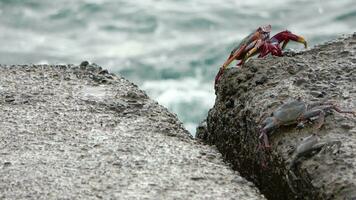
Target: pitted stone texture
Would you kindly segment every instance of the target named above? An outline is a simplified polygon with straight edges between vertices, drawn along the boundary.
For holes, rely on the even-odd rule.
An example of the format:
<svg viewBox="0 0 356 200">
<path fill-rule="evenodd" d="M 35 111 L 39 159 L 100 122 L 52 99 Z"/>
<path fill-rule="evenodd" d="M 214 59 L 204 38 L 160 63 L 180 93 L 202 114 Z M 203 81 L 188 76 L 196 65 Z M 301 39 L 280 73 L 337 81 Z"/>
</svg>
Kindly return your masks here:
<svg viewBox="0 0 356 200">
<path fill-rule="evenodd" d="M 265 199 L 255 187 L 224 163 L 216 149 L 193 140 L 175 116 L 149 98 L 133 84 L 123 78 L 111 74 L 95 65 L 83 65 L 79 67 L 68 65 L 55 66 L 43 65 L 0 66 L 0 199 L 173 199 Z"/>
<path fill-rule="evenodd" d="M 333 112 L 326 117 L 325 123 L 320 131 L 314 132 L 310 123 L 302 130 L 296 130 L 295 126 L 283 127 L 273 133 L 270 137 L 272 148 L 271 154 L 257 151 L 259 123 L 264 113 L 272 111 L 284 102 L 301 97 L 302 101 L 311 102 L 327 100 L 337 101 L 342 108 L 356 109 L 356 64 L 354 60 L 356 56 L 356 38 L 354 34 L 316 47 L 310 50 L 298 53 L 289 52 L 283 57 L 270 57 L 263 59 L 252 59 L 241 69 L 232 68 L 227 70 L 217 88 L 217 96 L 215 104 L 208 114 L 207 123 L 207 128 L 200 127 L 197 136 L 210 144 L 216 145 L 225 158 L 244 176 L 253 181 L 269 199 L 349 199 L 356 198 L 356 118 L 350 115 Z M 287 161 L 296 146 L 302 138 L 316 132 L 322 141 L 340 140 L 342 144 L 340 150 L 323 151 L 301 163 L 294 171 L 295 177 L 288 175 L 287 166 Z"/>
</svg>

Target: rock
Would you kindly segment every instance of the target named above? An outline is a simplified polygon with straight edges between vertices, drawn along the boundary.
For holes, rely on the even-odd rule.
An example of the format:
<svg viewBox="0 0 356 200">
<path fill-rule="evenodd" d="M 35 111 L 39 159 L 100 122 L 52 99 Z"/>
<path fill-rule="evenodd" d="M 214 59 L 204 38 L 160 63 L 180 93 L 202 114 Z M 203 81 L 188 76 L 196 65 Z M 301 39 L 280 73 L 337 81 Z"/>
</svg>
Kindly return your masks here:
<svg viewBox="0 0 356 200">
<path fill-rule="evenodd" d="M 287 69 L 287 71 L 292 75 L 296 74 L 297 72 L 295 67 L 291 65 L 292 66 L 288 66 Z"/>
<path fill-rule="evenodd" d="M 303 78 L 299 78 L 295 80 L 294 83 L 296 86 L 300 86 L 304 84 L 308 83 L 307 79 Z"/>
<path fill-rule="evenodd" d="M 309 94 L 317 98 L 321 98 L 325 96 L 325 92 L 323 91 L 319 92 L 321 91 L 314 91 L 316 90 L 308 92 L 311 93 Z"/>
<path fill-rule="evenodd" d="M 196 130 L 196 137 L 202 139 L 206 139 L 207 136 L 208 138 L 208 130 L 206 121 L 204 121 L 200 123 Z"/>
<path fill-rule="evenodd" d="M 355 126 L 351 123 L 348 123 L 344 122 L 346 123 L 341 123 L 341 127 L 345 129 L 351 129 Z"/>
<path fill-rule="evenodd" d="M 342 93 L 342 97 L 345 99 L 351 98 L 350 97 L 349 91 L 344 91 Z"/>
<path fill-rule="evenodd" d="M 108 70 L 104 69 L 105 70 L 102 70 L 98 73 L 102 75 L 108 74 Z"/>
<path fill-rule="evenodd" d="M 5 98 L 5 102 L 9 102 L 7 103 L 14 102 L 15 101 L 15 97 L 12 95 L 6 95 Z"/>
<path fill-rule="evenodd" d="M 222 160 L 221 154 L 214 148 L 196 141 L 190 136 L 176 116 L 150 98 L 136 86 L 122 77 L 110 74 L 97 65 L 84 62 L 79 66 L 64 65 L 59 66 L 47 65 L 35 66 L 0 66 L 0 147 L 1 163 L 0 168 L 0 199 L 166 199 L 265 199 L 250 181 L 237 182 L 233 180 L 245 180 Z M 60 77 L 71 77 L 64 80 Z"/>
<path fill-rule="evenodd" d="M 89 65 L 89 62 L 87 61 L 83 61 L 82 63 L 81 61 L 80 67 L 85 67 Z"/>
<path fill-rule="evenodd" d="M 350 79 L 350 74 L 356 75 L 356 67 L 349 67 L 345 71 L 341 66 L 350 66 L 351 53 L 356 46 L 356 37 L 348 37 L 324 44 L 310 50 L 277 58 L 253 59 L 245 64 L 250 68 L 257 68 L 259 74 L 268 74 L 268 82 L 273 84 L 254 85 L 260 80 L 257 75 L 243 82 L 236 82 L 231 69 L 226 70 L 216 91 L 217 95 L 215 105 L 210 111 L 206 120 L 207 124 L 203 134 L 198 134 L 199 138 L 205 142 L 217 147 L 225 159 L 247 179 L 253 181 L 267 198 L 276 200 L 293 199 L 356 199 L 356 139 L 355 130 L 356 118 L 349 115 L 335 112 L 326 116 L 324 126 L 316 134 L 321 138 L 321 142 L 331 139 L 343 142 L 340 149 L 329 151 L 325 150 L 313 156 L 308 157 L 299 163 L 293 171 L 288 170 L 288 160 L 299 141 L 303 138 L 313 133 L 312 124 L 305 124 L 305 128 L 298 130 L 293 125 L 281 128 L 269 136 L 272 147 L 271 152 L 258 150 L 259 123 L 264 113 L 268 113 L 280 105 L 280 101 L 286 102 L 291 99 L 301 98 L 305 102 L 322 101 L 336 101 L 343 108 L 355 109 L 356 103 L 356 93 L 351 89 L 356 88 L 356 79 Z M 251 71 L 246 68 L 242 67 L 239 72 L 240 78 Z M 234 99 L 234 104 L 239 106 L 232 109 L 226 106 L 230 99 Z M 241 91 L 240 86 L 248 88 Z M 273 66 L 273 73 L 268 73 Z"/>
<path fill-rule="evenodd" d="M 265 75 L 262 76 L 255 81 L 256 85 L 260 85 L 265 83 L 265 81 L 266 83 L 268 79 L 267 76 L 263 76 Z"/>
</svg>

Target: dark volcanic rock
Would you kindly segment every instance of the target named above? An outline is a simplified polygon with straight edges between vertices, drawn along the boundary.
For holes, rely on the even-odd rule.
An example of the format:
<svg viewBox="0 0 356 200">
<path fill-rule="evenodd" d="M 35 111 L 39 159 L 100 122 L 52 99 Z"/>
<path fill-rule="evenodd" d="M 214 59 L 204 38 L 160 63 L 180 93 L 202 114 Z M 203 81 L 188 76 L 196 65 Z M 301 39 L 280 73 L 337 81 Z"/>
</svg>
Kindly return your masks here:
<svg viewBox="0 0 356 200">
<path fill-rule="evenodd" d="M 334 112 L 329 114 L 326 118 L 324 126 L 318 131 L 314 131 L 309 123 L 303 130 L 297 130 L 295 125 L 283 127 L 273 133 L 269 138 L 273 149 L 269 152 L 264 152 L 257 149 L 258 143 L 258 125 L 264 113 L 269 112 L 288 100 L 300 98 L 307 102 L 311 102 L 323 100 L 332 100 L 338 102 L 341 107 L 356 109 L 356 64 L 350 59 L 355 57 L 356 37 L 344 38 L 318 46 L 311 50 L 280 57 L 271 57 L 264 59 L 251 59 L 241 70 L 231 69 L 226 72 L 217 88 L 217 95 L 215 105 L 209 112 L 207 119 L 207 130 L 198 135 L 207 143 L 216 145 L 226 160 L 232 163 L 233 167 L 249 180 L 253 181 L 269 199 L 356 199 L 356 119 L 351 116 Z M 321 138 L 321 142 L 332 140 L 338 140 L 342 142 L 340 149 L 330 151 L 324 150 L 301 161 L 290 173 L 287 169 L 289 159 L 299 141 L 314 132 Z M 256 74 L 249 79 L 241 79 L 252 72 Z M 230 101 L 234 102 L 232 107 Z"/>
<path fill-rule="evenodd" d="M 146 95 L 133 84 L 121 77 L 110 74 L 99 66 L 84 61 L 80 66 L 63 65 L 55 66 L 44 65 L 0 66 L 0 199 L 173 199 L 265 199 L 252 184 L 240 176 L 222 161 L 221 155 L 216 149 L 193 140 L 176 117 Z"/>
</svg>

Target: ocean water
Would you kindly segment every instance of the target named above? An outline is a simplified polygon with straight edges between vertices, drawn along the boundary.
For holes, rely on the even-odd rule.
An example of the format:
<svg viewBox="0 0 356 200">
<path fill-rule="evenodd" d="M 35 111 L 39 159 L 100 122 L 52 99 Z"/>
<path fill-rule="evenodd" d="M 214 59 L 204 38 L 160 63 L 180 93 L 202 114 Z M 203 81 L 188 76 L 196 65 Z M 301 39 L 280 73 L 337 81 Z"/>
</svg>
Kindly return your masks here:
<svg viewBox="0 0 356 200">
<path fill-rule="evenodd" d="M 66 63 L 78 64 L 84 60 L 94 62 L 124 76 L 137 84 L 156 100 L 178 115 L 190 132 L 194 135 L 196 125 L 205 118 L 209 108 L 213 105 L 215 98 L 213 87 L 213 80 L 218 68 L 225 60 L 229 53 L 239 40 L 261 25 L 272 24 L 272 34 L 287 29 L 306 38 L 310 46 L 332 39 L 342 34 L 352 33 L 356 31 L 356 0 L 271 0 L 267 1 L 249 0 L 223 0 L 219 1 L 207 0 L 75 0 L 0 0 L 0 64 L 43 63 L 57 64 Z M 303 49 L 301 45 L 293 44 L 287 47 L 298 50 Z"/>
</svg>

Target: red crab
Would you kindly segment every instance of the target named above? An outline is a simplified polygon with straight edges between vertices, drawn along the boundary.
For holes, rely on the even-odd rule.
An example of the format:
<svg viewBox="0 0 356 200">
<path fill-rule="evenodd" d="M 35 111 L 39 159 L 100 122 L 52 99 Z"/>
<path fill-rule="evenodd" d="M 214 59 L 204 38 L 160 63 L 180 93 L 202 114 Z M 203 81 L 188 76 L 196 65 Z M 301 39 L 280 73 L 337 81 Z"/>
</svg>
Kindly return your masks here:
<svg viewBox="0 0 356 200">
<path fill-rule="evenodd" d="M 286 46 L 290 40 L 304 44 L 305 48 L 307 48 L 307 43 L 303 37 L 294 34 L 287 30 L 278 33 L 271 38 L 270 37 L 271 25 L 267 25 L 258 28 L 257 30 L 250 34 L 242 40 L 238 46 L 233 49 L 228 58 L 222 66 L 219 71 L 215 78 L 215 85 L 218 83 L 224 71 L 229 65 L 233 60 L 239 60 L 237 66 L 242 66 L 247 59 L 259 53 L 259 57 L 265 57 L 270 53 L 275 56 L 282 56 L 282 51 Z"/>
</svg>

